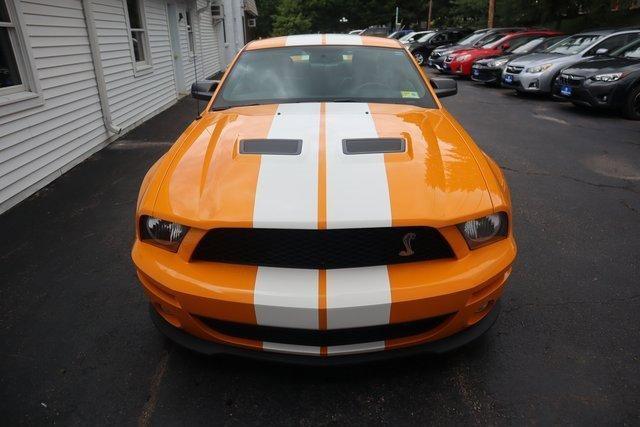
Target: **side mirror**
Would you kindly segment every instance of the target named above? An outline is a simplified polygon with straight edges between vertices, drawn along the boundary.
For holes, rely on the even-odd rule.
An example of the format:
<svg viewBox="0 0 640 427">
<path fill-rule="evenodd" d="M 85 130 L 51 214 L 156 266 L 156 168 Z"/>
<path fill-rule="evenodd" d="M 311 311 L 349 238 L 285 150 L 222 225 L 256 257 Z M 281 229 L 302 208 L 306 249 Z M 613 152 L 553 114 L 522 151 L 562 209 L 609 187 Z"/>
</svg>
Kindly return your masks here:
<svg viewBox="0 0 640 427">
<path fill-rule="evenodd" d="M 508 43 L 503 43 L 501 46 L 501 50 L 505 51 L 510 48 L 510 44 Z"/>
<path fill-rule="evenodd" d="M 448 78 L 431 78 L 430 81 L 435 90 L 436 95 L 440 98 L 456 95 L 458 91 L 457 83 L 455 80 Z"/>
<path fill-rule="evenodd" d="M 208 101 L 211 99 L 213 93 L 216 89 L 220 81 L 218 80 L 208 80 L 204 81 L 199 81 L 192 84 L 191 89 L 191 95 L 193 98 Z"/>
<path fill-rule="evenodd" d="M 597 56 L 601 56 L 607 54 L 608 51 L 610 51 L 606 48 L 600 48 L 596 50 L 595 55 Z"/>
</svg>

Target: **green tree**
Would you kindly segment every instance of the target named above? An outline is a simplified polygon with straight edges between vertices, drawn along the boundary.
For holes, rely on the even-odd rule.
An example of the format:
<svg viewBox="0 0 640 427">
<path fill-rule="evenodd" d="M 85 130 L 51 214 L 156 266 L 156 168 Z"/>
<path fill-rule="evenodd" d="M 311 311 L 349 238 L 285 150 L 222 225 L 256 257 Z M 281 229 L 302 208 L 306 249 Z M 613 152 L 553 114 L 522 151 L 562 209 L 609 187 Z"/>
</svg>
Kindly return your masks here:
<svg viewBox="0 0 640 427">
<path fill-rule="evenodd" d="M 276 10 L 276 14 L 273 19 L 273 35 L 286 35 L 306 33 L 311 32 L 313 25 L 312 19 L 304 13 L 305 6 L 299 0 L 282 0 L 281 1 Z"/>
</svg>

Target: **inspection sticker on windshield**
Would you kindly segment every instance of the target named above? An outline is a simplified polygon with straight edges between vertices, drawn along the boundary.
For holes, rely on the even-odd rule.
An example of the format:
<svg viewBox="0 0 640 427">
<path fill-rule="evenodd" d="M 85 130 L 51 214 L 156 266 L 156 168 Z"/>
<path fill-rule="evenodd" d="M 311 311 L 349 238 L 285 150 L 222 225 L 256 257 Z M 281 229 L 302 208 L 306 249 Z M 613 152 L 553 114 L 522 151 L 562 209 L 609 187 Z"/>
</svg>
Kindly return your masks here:
<svg viewBox="0 0 640 427">
<path fill-rule="evenodd" d="M 419 96 L 417 92 L 413 91 L 401 91 L 401 94 L 402 98 L 419 98 Z"/>
</svg>

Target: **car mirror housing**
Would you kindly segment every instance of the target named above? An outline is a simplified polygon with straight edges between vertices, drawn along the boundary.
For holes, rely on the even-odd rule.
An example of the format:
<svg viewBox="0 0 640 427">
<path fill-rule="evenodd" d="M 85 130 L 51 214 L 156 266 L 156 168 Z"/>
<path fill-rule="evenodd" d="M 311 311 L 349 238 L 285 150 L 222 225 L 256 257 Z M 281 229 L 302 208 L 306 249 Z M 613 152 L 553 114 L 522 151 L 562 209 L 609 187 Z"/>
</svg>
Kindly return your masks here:
<svg viewBox="0 0 640 427">
<path fill-rule="evenodd" d="M 510 44 L 508 43 L 504 43 L 501 45 L 501 49 L 504 51 L 505 51 L 510 48 Z"/>
<path fill-rule="evenodd" d="M 596 50 L 595 55 L 597 56 L 601 56 L 607 54 L 608 50 L 609 49 L 604 48 L 600 48 Z"/>
<path fill-rule="evenodd" d="M 191 96 L 196 99 L 208 101 L 211 99 L 213 93 L 221 81 L 217 80 L 206 80 L 204 81 L 199 81 L 192 84 L 191 89 Z"/>
<path fill-rule="evenodd" d="M 455 80 L 448 78 L 431 78 L 430 81 L 435 90 L 436 95 L 440 98 L 456 95 L 458 91 L 457 83 Z"/>
</svg>

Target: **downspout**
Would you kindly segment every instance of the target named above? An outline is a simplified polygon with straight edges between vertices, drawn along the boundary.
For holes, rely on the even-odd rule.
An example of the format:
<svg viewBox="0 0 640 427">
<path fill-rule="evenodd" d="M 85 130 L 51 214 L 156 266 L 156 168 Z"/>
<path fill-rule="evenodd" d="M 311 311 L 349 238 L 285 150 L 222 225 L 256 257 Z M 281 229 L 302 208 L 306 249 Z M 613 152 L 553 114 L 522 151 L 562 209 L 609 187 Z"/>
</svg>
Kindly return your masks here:
<svg viewBox="0 0 640 427">
<path fill-rule="evenodd" d="M 103 71 L 101 62 L 98 38 L 91 4 L 91 0 L 82 0 L 83 9 L 90 47 L 95 76 L 104 124 L 107 131 L 118 135 L 122 129 L 113 124 L 108 102 L 108 95 Z"/>
</svg>

